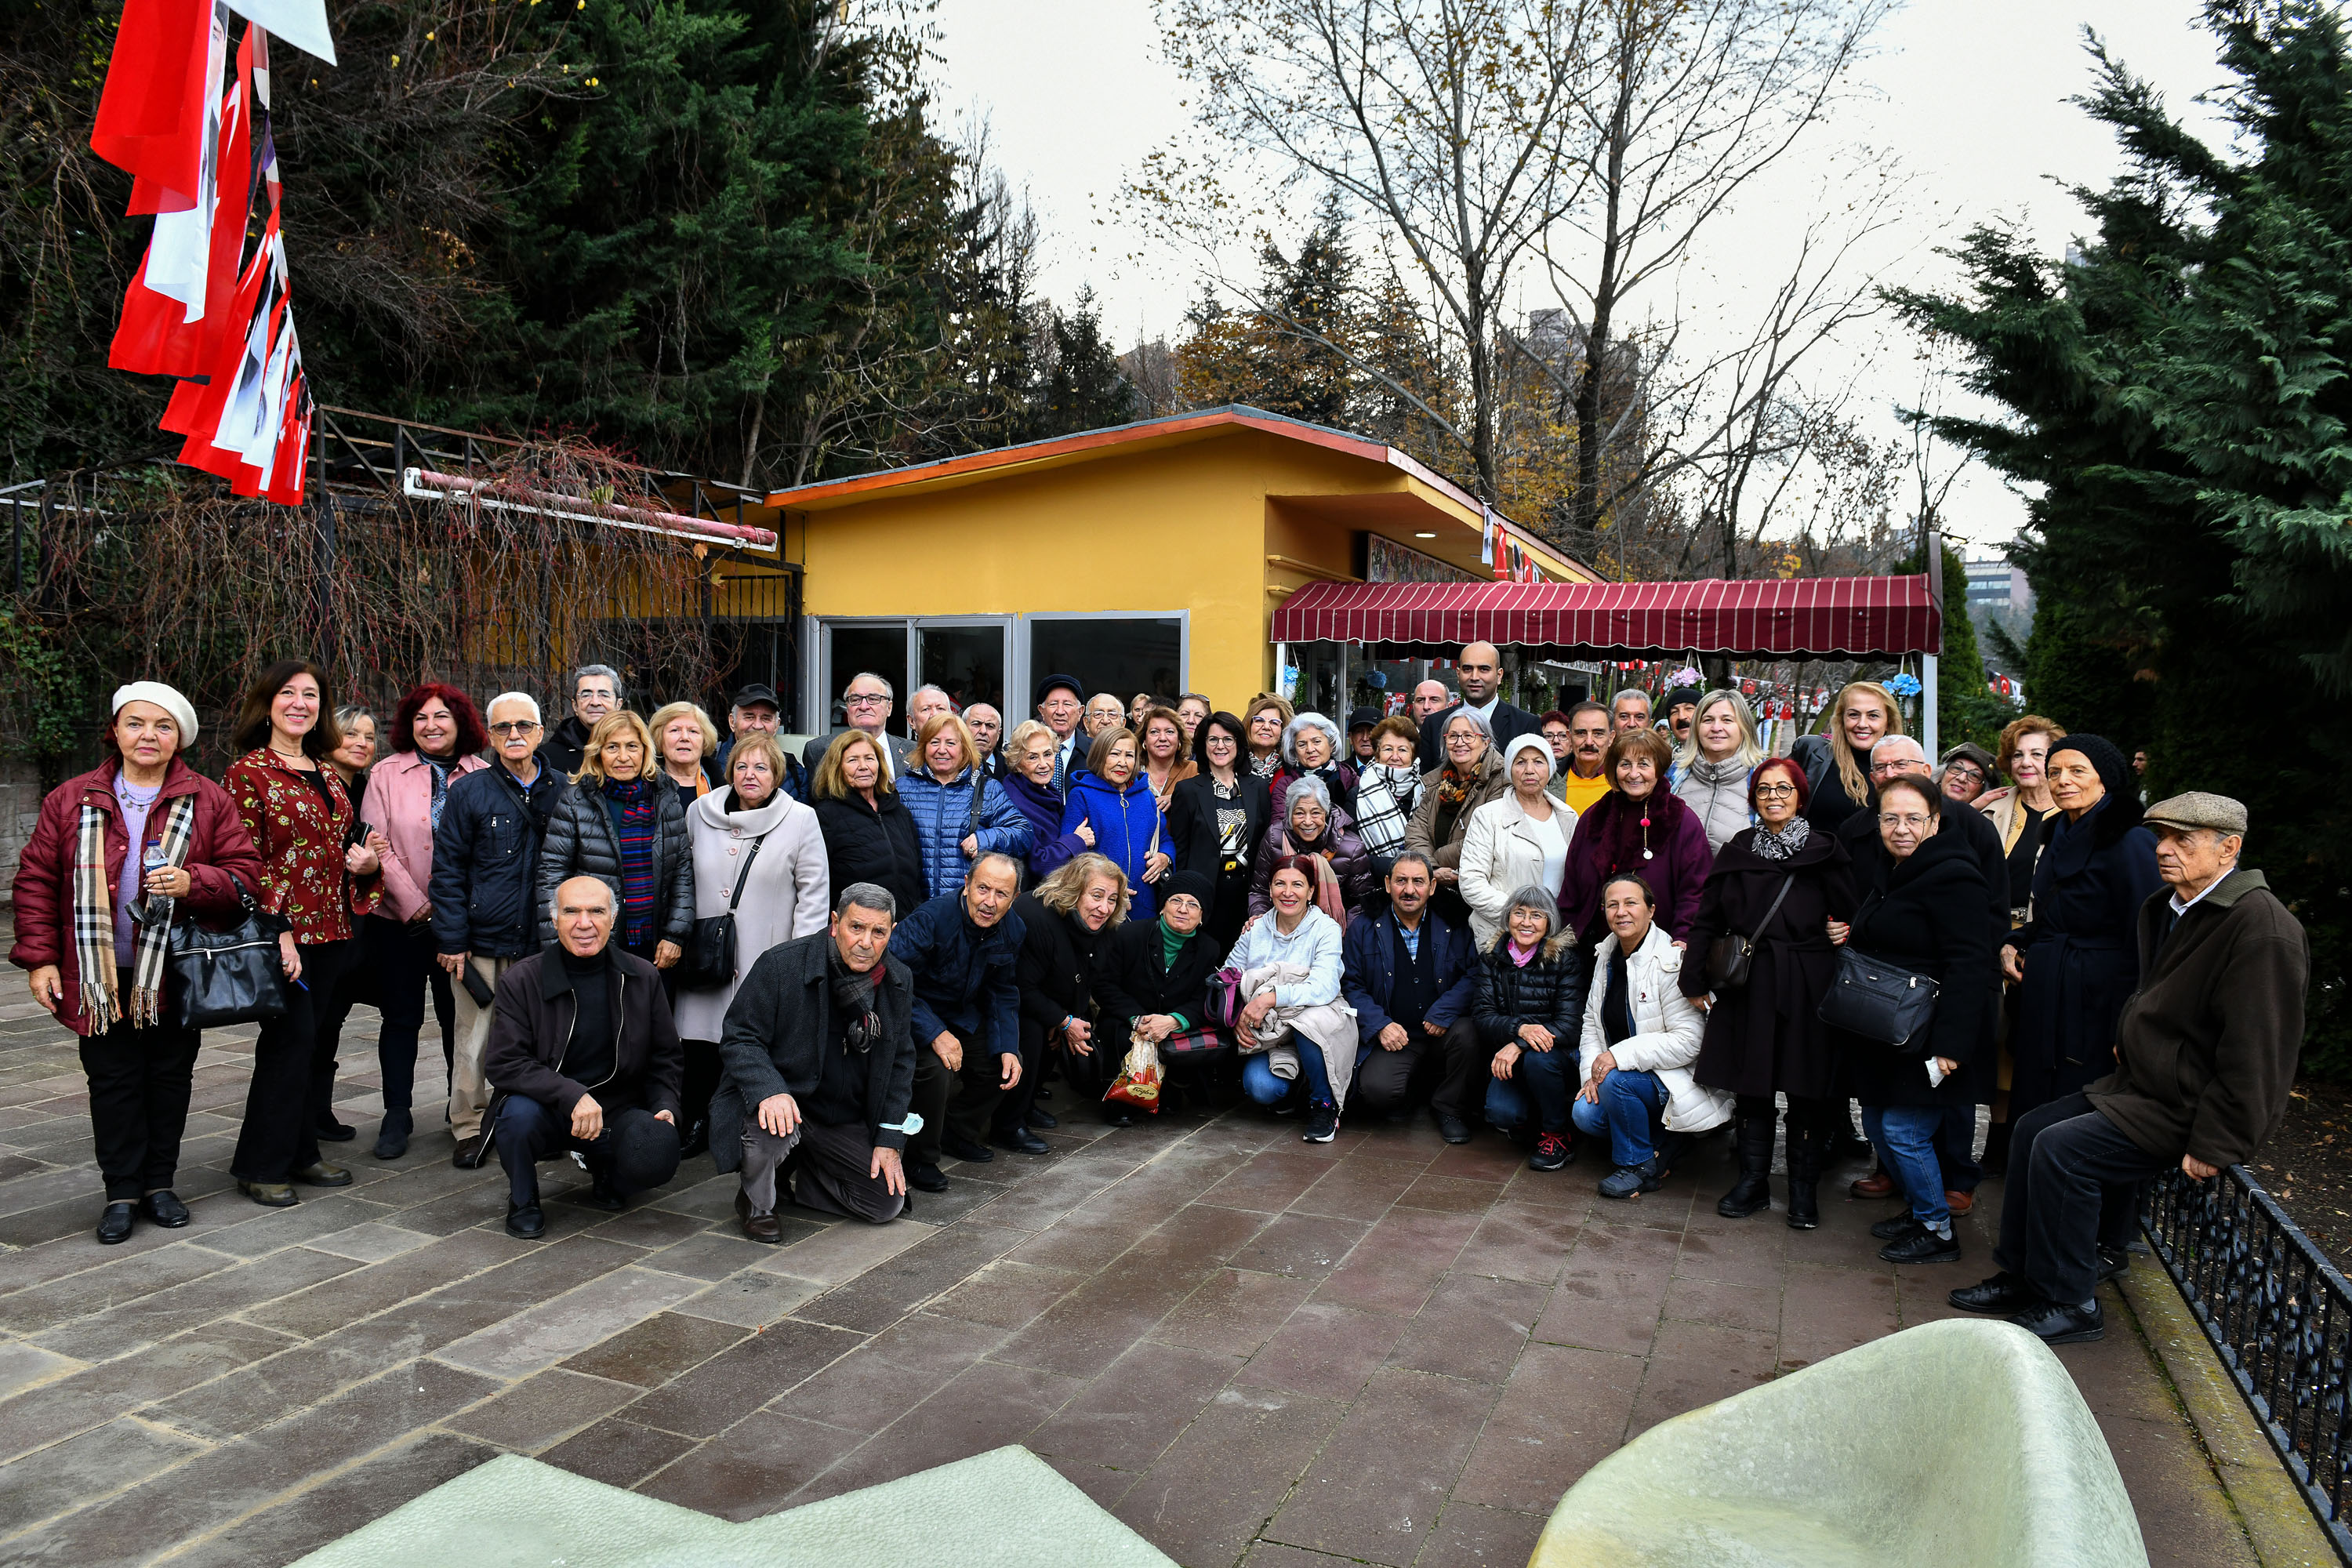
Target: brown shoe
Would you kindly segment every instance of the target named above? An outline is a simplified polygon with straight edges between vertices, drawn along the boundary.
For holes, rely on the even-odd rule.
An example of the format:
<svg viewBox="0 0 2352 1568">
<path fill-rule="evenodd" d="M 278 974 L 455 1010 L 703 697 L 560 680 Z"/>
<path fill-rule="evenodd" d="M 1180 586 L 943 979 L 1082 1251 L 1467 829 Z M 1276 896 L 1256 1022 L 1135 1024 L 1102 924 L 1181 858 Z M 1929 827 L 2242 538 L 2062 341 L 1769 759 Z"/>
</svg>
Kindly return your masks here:
<svg viewBox="0 0 2352 1568">
<path fill-rule="evenodd" d="M 1956 1217 L 1969 1215 L 1973 1207 L 1973 1196 L 1971 1193 L 1948 1190 L 1945 1194 L 1948 1212 Z"/>
<path fill-rule="evenodd" d="M 1890 1173 L 1882 1171 L 1874 1173 L 1853 1182 L 1849 1188 L 1850 1196 L 1859 1199 L 1881 1199 L 1896 1194 L 1899 1189 L 1896 1183 Z"/>
<path fill-rule="evenodd" d="M 781 1225 L 775 1214 L 753 1214 L 747 1194 L 740 1187 L 734 1201 L 741 1229 L 747 1237 L 756 1242 L 772 1245 L 781 1243 Z"/>
<path fill-rule="evenodd" d="M 480 1166 L 488 1154 L 491 1134 L 486 1130 L 474 1135 L 457 1140 L 452 1156 L 452 1165 L 458 1169 L 475 1169 Z"/>
<path fill-rule="evenodd" d="M 321 1187 L 339 1187 L 351 1185 L 354 1180 L 349 1170 L 320 1162 L 292 1172 L 293 1181 Z"/>
</svg>

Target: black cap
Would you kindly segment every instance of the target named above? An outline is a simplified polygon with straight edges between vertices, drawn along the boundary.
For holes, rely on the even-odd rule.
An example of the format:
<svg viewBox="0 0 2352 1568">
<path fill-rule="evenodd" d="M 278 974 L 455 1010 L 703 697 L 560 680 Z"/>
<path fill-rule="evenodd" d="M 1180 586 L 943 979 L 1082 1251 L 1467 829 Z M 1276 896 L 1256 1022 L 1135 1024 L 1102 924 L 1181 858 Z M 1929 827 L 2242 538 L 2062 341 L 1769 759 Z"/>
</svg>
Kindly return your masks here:
<svg viewBox="0 0 2352 1568">
<path fill-rule="evenodd" d="M 732 706 L 738 710 L 763 703 L 775 709 L 781 713 L 782 705 L 776 694 L 770 686 L 760 683 L 751 683 L 740 689 L 733 698 Z"/>
<path fill-rule="evenodd" d="M 1157 887 L 1158 900 L 1163 909 L 1168 901 L 1180 895 L 1190 895 L 1201 904 L 1205 914 L 1213 896 L 1213 888 L 1208 878 L 1201 873 L 1187 871 L 1172 871 L 1163 878 Z"/>
<path fill-rule="evenodd" d="M 1377 725 L 1384 716 L 1381 710 L 1368 706 L 1356 708 L 1349 713 L 1347 727 L 1349 731 Z"/>
<path fill-rule="evenodd" d="M 1065 674 L 1048 674 L 1036 685 L 1033 700 L 1041 705 L 1050 691 L 1058 688 L 1066 688 L 1082 702 L 1087 700 L 1087 694 L 1082 683 L 1074 677 Z"/>
<path fill-rule="evenodd" d="M 1702 694 L 1698 688 L 1690 686 L 1675 687 L 1669 691 L 1662 706 L 1664 710 L 1669 712 L 1677 706 L 1688 705 L 1696 706 Z"/>
</svg>

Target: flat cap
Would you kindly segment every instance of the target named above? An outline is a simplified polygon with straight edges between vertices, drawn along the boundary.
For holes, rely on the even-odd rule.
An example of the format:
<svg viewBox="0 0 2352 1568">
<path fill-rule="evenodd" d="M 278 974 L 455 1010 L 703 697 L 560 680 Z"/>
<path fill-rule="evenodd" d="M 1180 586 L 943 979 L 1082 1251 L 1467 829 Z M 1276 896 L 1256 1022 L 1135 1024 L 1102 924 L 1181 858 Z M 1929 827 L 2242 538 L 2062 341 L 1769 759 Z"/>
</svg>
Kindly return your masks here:
<svg viewBox="0 0 2352 1568">
<path fill-rule="evenodd" d="M 2248 817 L 2245 806 L 2235 799 L 2207 792 L 2187 792 L 2158 803 L 2147 810 L 2142 820 L 2150 826 L 2163 826 L 2181 829 L 2209 829 L 2226 835 L 2242 836 L 2247 832 Z"/>
<path fill-rule="evenodd" d="M 1034 689 L 1034 701 L 1041 705 L 1049 693 L 1058 688 L 1066 689 L 1082 702 L 1087 700 L 1087 694 L 1084 685 L 1075 677 L 1061 673 L 1053 673 L 1046 676 L 1037 683 Z"/>
</svg>

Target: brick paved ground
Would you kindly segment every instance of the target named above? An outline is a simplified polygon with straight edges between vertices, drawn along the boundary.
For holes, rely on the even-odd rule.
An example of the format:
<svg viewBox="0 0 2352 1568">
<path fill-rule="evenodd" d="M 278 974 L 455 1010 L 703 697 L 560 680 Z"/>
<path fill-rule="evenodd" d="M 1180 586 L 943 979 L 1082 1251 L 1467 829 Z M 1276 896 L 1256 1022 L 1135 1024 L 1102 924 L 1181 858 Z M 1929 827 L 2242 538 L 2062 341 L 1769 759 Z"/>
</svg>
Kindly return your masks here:
<svg viewBox="0 0 2352 1568">
<path fill-rule="evenodd" d="M 348 1154 L 359 1184 L 268 1212 L 237 1195 L 226 1172 L 246 1084 L 246 1044 L 213 1037 L 201 1062 L 183 1184 L 194 1224 L 100 1249 L 83 1088 L 69 1037 L 19 1001 L 0 1020 L 0 1561 L 278 1564 L 505 1450 L 711 1512 L 745 1519 L 1012 1442 L 1025 1443 L 1184 1564 L 1460 1564 L 1523 1563 L 1551 1504 L 1591 1462 L 1658 1420 L 1946 1310 L 1943 1292 L 1987 1268 L 1982 1210 L 1962 1267 L 1900 1272 L 1877 1262 L 1864 1227 L 1887 1208 L 1832 1200 L 1819 1232 L 1717 1219 L 1712 1201 L 1727 1179 L 1719 1142 L 1661 1193 L 1628 1205 L 1595 1199 L 1591 1164 L 1537 1176 L 1497 1138 L 1447 1149 L 1428 1127 L 1349 1126 L 1331 1146 L 1303 1145 L 1293 1124 L 1232 1110 L 1108 1133 L 1071 1115 L 1048 1157 L 953 1168 L 954 1190 L 887 1228 L 790 1220 L 782 1248 L 744 1241 L 731 1224 L 732 1177 L 681 1181 L 615 1216 L 562 1201 L 575 1176 L 548 1166 L 551 1228 L 538 1245 L 506 1237 L 499 1173 L 453 1172 L 439 1128 L 393 1165 L 371 1160 L 373 1061 L 346 1059 L 344 1117 L 369 1129 Z M 2108 1338 L 2062 1352 L 2107 1433 L 2159 1564 L 2254 1563 L 2244 1526 L 2126 1308 L 2110 1293 Z"/>
</svg>

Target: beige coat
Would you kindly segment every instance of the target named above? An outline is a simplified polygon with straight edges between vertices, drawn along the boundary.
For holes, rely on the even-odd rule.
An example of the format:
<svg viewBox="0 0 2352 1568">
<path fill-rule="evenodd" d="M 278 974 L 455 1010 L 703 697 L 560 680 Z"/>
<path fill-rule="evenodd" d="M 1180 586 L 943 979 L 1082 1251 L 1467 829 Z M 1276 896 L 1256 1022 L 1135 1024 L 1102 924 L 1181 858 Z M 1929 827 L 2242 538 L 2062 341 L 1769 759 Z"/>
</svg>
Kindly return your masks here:
<svg viewBox="0 0 2352 1568">
<path fill-rule="evenodd" d="M 1444 767 L 1423 775 L 1418 801 L 1403 838 L 1403 847 L 1427 853 L 1436 867 L 1458 868 L 1472 818 L 1479 807 L 1511 794 L 1511 784 L 1496 749 L 1490 746 L 1482 757 L 1480 778 L 1470 787 L 1444 844 L 1434 842 L 1434 826 L 1440 806 L 1438 788 L 1444 775 Z"/>
<path fill-rule="evenodd" d="M 752 841 L 765 834 L 735 910 L 737 931 L 737 973 L 724 987 L 679 991 L 675 1004 L 676 1023 L 680 1038 L 717 1042 L 722 1036 L 728 1005 L 753 963 L 771 947 L 827 929 L 831 893 L 826 853 L 814 811 L 780 793 L 756 811 L 730 815 L 722 808 L 733 799 L 731 789 L 720 789 L 698 797 L 688 813 L 694 863 L 697 920 L 724 914 Z"/>
</svg>

